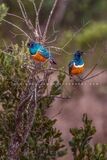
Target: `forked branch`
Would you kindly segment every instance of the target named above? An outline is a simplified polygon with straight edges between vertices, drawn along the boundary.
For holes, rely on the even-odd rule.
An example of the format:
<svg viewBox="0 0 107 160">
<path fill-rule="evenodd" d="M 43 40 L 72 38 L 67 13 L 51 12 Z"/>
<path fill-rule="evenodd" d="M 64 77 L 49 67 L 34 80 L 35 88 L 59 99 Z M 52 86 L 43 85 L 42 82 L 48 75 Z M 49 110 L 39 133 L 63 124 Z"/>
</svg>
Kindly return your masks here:
<svg viewBox="0 0 107 160">
<path fill-rule="evenodd" d="M 27 26 L 29 29 L 29 31 L 30 29 L 33 34 L 34 38 L 35 39 L 39 37 L 38 31 L 34 28 L 34 27 L 31 21 L 28 17 L 26 10 L 22 1 L 21 0 L 17 0 L 18 3 L 23 17 Z"/>
<path fill-rule="evenodd" d="M 31 40 L 33 39 L 22 29 L 18 26 L 11 22 L 7 20 L 3 19 L 3 21 L 7 23 L 21 31 L 23 33 L 24 33 L 25 36 Z"/>
<path fill-rule="evenodd" d="M 45 42 L 46 36 L 48 29 L 51 19 L 52 16 L 55 8 L 58 1 L 59 0 L 55 0 L 54 4 L 53 5 L 52 9 L 49 15 L 46 25 L 43 36 L 43 42 Z"/>
</svg>

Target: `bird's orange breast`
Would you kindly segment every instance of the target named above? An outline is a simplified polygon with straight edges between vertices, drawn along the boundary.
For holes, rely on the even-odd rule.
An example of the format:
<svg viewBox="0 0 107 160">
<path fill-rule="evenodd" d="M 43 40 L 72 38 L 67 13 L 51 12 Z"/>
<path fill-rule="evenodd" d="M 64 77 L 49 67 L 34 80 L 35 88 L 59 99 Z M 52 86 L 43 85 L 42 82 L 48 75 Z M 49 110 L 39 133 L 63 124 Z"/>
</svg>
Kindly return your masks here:
<svg viewBox="0 0 107 160">
<path fill-rule="evenodd" d="M 42 54 L 38 52 L 34 55 L 32 55 L 32 58 L 37 61 L 41 62 L 45 62 L 46 60 L 46 58 L 41 55 Z"/>
<path fill-rule="evenodd" d="M 70 71 L 71 74 L 73 75 L 82 74 L 84 71 L 84 67 L 77 67 L 73 66 Z"/>
</svg>

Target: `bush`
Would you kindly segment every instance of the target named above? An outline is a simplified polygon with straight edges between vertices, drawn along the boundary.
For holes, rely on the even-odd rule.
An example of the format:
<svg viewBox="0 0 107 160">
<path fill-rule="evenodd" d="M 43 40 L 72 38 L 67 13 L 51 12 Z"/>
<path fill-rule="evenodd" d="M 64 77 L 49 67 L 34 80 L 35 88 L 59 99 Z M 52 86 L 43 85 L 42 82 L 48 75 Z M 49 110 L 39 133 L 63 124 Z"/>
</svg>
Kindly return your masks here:
<svg viewBox="0 0 107 160">
<path fill-rule="evenodd" d="M 26 44 L 22 43 L 22 46 L 20 47 L 17 45 L 12 45 L 11 48 L 11 52 L 9 47 L 7 51 L 0 51 L 0 71 L 1 69 L 0 78 L 0 99 L 2 106 L 4 110 L 0 114 L 0 144 L 1 142 L 0 149 L 0 159 L 2 160 L 6 160 L 8 156 L 8 151 L 11 138 L 11 137 L 16 131 L 16 120 L 15 118 L 17 107 L 21 98 L 22 94 L 26 87 L 27 81 L 29 76 L 29 72 L 27 68 L 31 62 L 29 56 L 27 53 Z M 55 157 L 63 156 L 66 152 L 66 150 L 62 142 L 63 142 L 61 135 L 62 133 L 54 127 L 54 125 L 56 121 L 55 119 L 52 120 L 48 118 L 45 114 L 46 110 L 50 107 L 50 105 L 53 101 L 55 96 L 60 94 L 61 92 L 61 88 L 63 81 L 65 77 L 63 74 L 60 74 L 57 79 L 53 84 L 50 93 L 50 95 L 46 95 L 39 100 L 38 103 L 38 108 L 34 116 L 34 121 L 33 126 L 30 132 L 25 144 L 20 147 L 19 156 L 21 160 L 26 159 L 26 160 L 30 158 L 32 160 L 36 159 L 38 160 L 42 160 L 44 159 L 49 160 L 57 158 Z M 21 136 L 22 132 L 27 124 L 28 120 L 27 117 L 29 108 L 28 108 L 26 103 L 24 111 L 21 112 L 22 116 L 22 124 L 24 128 L 23 129 L 18 131 Z"/>
<path fill-rule="evenodd" d="M 69 143 L 69 144 L 71 148 L 71 150 L 73 154 L 74 160 L 106 160 L 107 158 L 107 144 L 97 144 L 93 145 L 89 142 L 92 140 L 94 133 L 95 135 L 96 130 L 94 126 L 92 124 L 92 120 L 89 120 L 87 116 L 87 114 L 84 114 L 82 119 L 83 123 L 83 127 L 79 128 L 75 128 L 71 129 L 70 130 L 71 135 L 73 136 L 72 139 Z"/>
<path fill-rule="evenodd" d="M 101 23 L 94 23 L 90 25 L 79 34 L 76 38 L 76 42 L 80 48 L 84 49 L 85 48 L 89 48 L 89 45 L 93 46 L 97 43 L 100 43 L 100 46 L 106 39 L 107 41 L 107 35 L 106 37 L 107 33 L 107 23 L 103 22 L 99 22 Z"/>
<path fill-rule="evenodd" d="M 4 3 L 3 2 L 0 6 L 0 23 L 5 16 L 6 16 L 8 9 Z"/>
</svg>

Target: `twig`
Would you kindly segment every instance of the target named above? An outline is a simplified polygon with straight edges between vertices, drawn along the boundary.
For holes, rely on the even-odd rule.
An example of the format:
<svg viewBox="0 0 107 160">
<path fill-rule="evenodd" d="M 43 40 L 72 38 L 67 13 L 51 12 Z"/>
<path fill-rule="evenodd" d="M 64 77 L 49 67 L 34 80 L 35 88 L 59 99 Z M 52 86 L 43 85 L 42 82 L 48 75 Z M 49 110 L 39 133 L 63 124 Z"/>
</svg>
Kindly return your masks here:
<svg viewBox="0 0 107 160">
<path fill-rule="evenodd" d="M 100 56 L 97 62 L 92 68 L 89 72 L 90 73 L 88 73 L 81 79 L 83 80 L 87 78 L 95 69 L 99 64 L 100 62 L 101 64 L 101 59 L 102 59 L 104 55 L 101 55 L 101 58 Z"/>
<path fill-rule="evenodd" d="M 89 74 L 87 74 L 81 79 L 84 80 L 85 79 L 94 71 L 98 64 L 95 64 L 92 68 L 88 73 Z"/>
<path fill-rule="evenodd" d="M 61 108 L 58 113 L 57 113 L 50 118 L 53 119 L 59 115 L 61 114 L 64 109 L 65 108 Z"/>
<path fill-rule="evenodd" d="M 55 36 L 54 39 L 48 42 L 46 42 L 46 44 L 50 44 L 55 42 L 57 40 L 57 36 Z"/>
<path fill-rule="evenodd" d="M 54 36 L 57 37 L 54 35 L 60 31 L 56 31 L 54 25 L 56 24 L 53 24 L 53 33 L 46 39 L 46 43 L 49 43 L 47 41 L 52 37 Z"/>
<path fill-rule="evenodd" d="M 90 22 L 91 21 L 88 22 L 84 25 L 76 32 L 74 33 L 72 37 L 62 48 L 63 49 L 75 38 L 77 34 L 81 32 Z"/>
<path fill-rule="evenodd" d="M 89 80 L 93 78 L 98 76 L 107 71 L 107 69 L 102 71 L 98 73 L 97 73 L 94 75 L 83 80 L 84 81 Z"/>
<path fill-rule="evenodd" d="M 26 23 L 28 19 L 26 11 L 24 6 L 21 0 L 17 0 L 17 2 L 19 6 L 23 17 L 25 21 Z"/>
<path fill-rule="evenodd" d="M 44 0 L 41 0 L 38 10 L 38 14 L 39 14 L 43 4 Z"/>
<path fill-rule="evenodd" d="M 25 35 L 31 40 L 33 39 L 22 29 L 18 26 L 11 22 L 7 20 L 3 19 L 3 21 L 11 25 L 19 30 L 25 34 L 23 35 Z"/>
<path fill-rule="evenodd" d="M 35 37 L 37 37 L 38 36 L 33 26 L 33 25 L 28 17 L 28 16 L 23 3 L 21 0 L 17 0 L 18 3 L 23 17 L 28 28 L 31 30 Z"/>
<path fill-rule="evenodd" d="M 56 50 L 57 51 L 61 51 L 69 55 L 72 55 L 70 53 L 65 50 L 65 49 L 53 46 L 49 46 L 48 48 L 51 48 Z"/>
<path fill-rule="evenodd" d="M 11 13 L 7 13 L 7 15 L 15 17 L 20 19 L 25 22 L 24 18 L 21 17 L 17 15 Z"/>
<path fill-rule="evenodd" d="M 46 69 L 41 69 L 38 73 L 50 70 L 51 71 L 58 71 L 63 73 L 70 77 L 70 75 L 65 71 L 58 69 L 53 68 L 50 68 Z"/>
<path fill-rule="evenodd" d="M 38 21 L 37 19 L 38 23 L 38 28 L 40 36 L 42 37 L 42 34 L 39 21 L 39 17 L 40 13 L 44 0 L 40 0 L 42 1 L 40 2 L 37 14 L 37 17 Z"/>
<path fill-rule="evenodd" d="M 58 1 L 59 0 L 55 0 L 55 1 L 52 8 L 48 18 L 46 26 L 44 31 L 43 38 L 43 42 L 45 42 L 47 32 L 50 22 L 51 18 L 55 8 Z"/>
<path fill-rule="evenodd" d="M 39 15 L 35 2 L 33 1 L 35 0 L 31 1 L 33 5 L 35 12 L 36 15 L 35 26 L 37 33 L 39 33 L 40 37 L 41 35 L 41 31 L 39 23 Z M 39 37 L 39 36 L 38 35 L 38 37 Z"/>
<path fill-rule="evenodd" d="M 10 31 L 14 36 L 14 38 L 18 36 L 23 36 L 25 34 L 18 34 L 11 31 Z"/>
</svg>

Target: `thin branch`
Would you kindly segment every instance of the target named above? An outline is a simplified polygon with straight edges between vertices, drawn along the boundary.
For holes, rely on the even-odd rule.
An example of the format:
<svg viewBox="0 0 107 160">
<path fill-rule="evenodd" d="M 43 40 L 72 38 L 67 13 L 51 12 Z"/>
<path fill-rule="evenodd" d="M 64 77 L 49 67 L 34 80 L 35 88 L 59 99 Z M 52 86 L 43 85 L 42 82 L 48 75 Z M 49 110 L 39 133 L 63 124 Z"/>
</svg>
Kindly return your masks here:
<svg viewBox="0 0 107 160">
<path fill-rule="evenodd" d="M 24 33 L 25 36 L 26 34 L 26 38 L 27 37 L 31 40 L 33 39 L 22 29 L 18 26 L 11 22 L 7 20 L 3 19 L 3 21 L 11 25 L 19 30 Z"/>
<path fill-rule="evenodd" d="M 39 14 L 43 4 L 44 0 L 41 0 L 38 10 L 38 16 Z"/>
<path fill-rule="evenodd" d="M 33 26 L 33 25 L 28 17 L 26 10 L 22 1 L 21 0 L 17 0 L 18 3 L 23 17 L 28 28 L 33 32 L 35 37 L 37 37 L 37 35 Z"/>
<path fill-rule="evenodd" d="M 55 22 L 53 25 L 53 33 L 45 40 L 47 41 L 56 35 L 59 31 L 55 30 L 55 26 L 54 28 Z"/>
<path fill-rule="evenodd" d="M 89 74 L 87 74 L 81 79 L 84 80 L 85 79 L 94 71 L 98 64 L 95 64 L 92 68 L 88 73 Z"/>
<path fill-rule="evenodd" d="M 101 64 L 101 60 L 104 56 L 105 55 L 101 55 L 101 58 L 100 56 L 97 62 L 92 68 L 82 79 L 83 80 L 87 78 L 95 69 L 99 64 L 100 62 Z"/>
<path fill-rule="evenodd" d="M 72 55 L 70 53 L 65 50 L 65 49 L 53 46 L 49 46 L 48 48 L 51 48 L 56 50 L 57 51 L 61 51 L 69 55 Z"/>
<path fill-rule="evenodd" d="M 98 76 L 107 71 L 107 69 L 102 71 L 98 73 L 97 73 L 92 76 L 85 79 L 83 81 L 89 80 Z"/>
<path fill-rule="evenodd" d="M 37 31 L 39 32 L 40 36 L 42 36 L 41 30 L 39 22 L 39 11 L 37 9 L 36 5 L 34 1 L 32 1 L 32 5 L 33 4 L 36 16 L 35 25 Z"/>
<path fill-rule="evenodd" d="M 39 22 L 39 17 L 40 13 L 44 0 L 41 0 L 40 5 L 39 3 L 38 13 L 38 17 L 37 15 L 38 21 L 38 27 L 39 33 L 42 37 L 42 34 Z"/>
<path fill-rule="evenodd" d="M 50 44 L 55 42 L 57 40 L 57 36 L 55 36 L 54 39 L 48 42 L 46 42 L 46 44 Z"/>
<path fill-rule="evenodd" d="M 7 13 L 7 15 L 15 17 L 20 19 L 25 22 L 24 18 L 21 17 L 15 14 L 9 13 Z"/>
<path fill-rule="evenodd" d="M 53 5 L 52 9 L 49 15 L 46 26 L 44 31 L 43 38 L 43 43 L 45 41 L 47 32 L 50 22 L 52 16 L 55 8 L 58 1 L 59 0 L 55 0 L 54 4 Z"/>
<path fill-rule="evenodd" d="M 61 108 L 58 113 L 57 113 L 50 118 L 53 119 L 59 115 L 61 114 L 64 109 L 65 108 Z"/>
<path fill-rule="evenodd" d="M 17 2 L 19 5 L 22 15 L 25 20 L 29 19 L 28 18 L 24 5 L 21 0 L 17 0 Z"/>
<path fill-rule="evenodd" d="M 12 33 L 14 37 L 14 38 L 18 36 L 23 36 L 25 34 L 18 34 L 11 31 L 9 32 Z"/>
<path fill-rule="evenodd" d="M 74 33 L 72 37 L 62 48 L 63 49 L 76 37 L 78 33 L 80 33 L 90 22 L 91 21 L 88 22 L 84 25 L 76 32 Z"/>
</svg>

